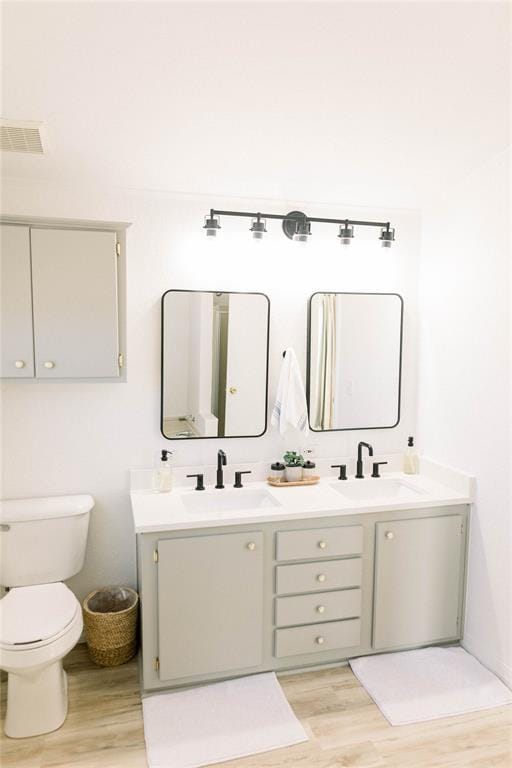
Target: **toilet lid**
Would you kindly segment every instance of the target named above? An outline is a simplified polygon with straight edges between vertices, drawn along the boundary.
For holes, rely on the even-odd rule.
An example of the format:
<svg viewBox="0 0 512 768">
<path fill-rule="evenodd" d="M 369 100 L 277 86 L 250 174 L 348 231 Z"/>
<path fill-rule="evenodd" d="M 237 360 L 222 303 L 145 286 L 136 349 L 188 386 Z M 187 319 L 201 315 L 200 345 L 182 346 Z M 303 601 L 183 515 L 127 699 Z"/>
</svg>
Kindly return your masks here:
<svg viewBox="0 0 512 768">
<path fill-rule="evenodd" d="M 13 588 L 0 601 L 0 642 L 4 645 L 23 645 L 49 639 L 58 634 L 72 621 L 76 614 L 79 604 L 73 593 L 61 582 L 48 584 Z"/>
</svg>

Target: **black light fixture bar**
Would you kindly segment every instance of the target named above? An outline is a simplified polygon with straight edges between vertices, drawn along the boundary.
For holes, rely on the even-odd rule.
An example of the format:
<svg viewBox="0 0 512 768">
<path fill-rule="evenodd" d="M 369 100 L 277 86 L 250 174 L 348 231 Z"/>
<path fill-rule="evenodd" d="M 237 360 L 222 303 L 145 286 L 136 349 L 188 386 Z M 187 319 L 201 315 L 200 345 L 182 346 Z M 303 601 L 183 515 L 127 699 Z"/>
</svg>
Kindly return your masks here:
<svg viewBox="0 0 512 768">
<path fill-rule="evenodd" d="M 258 212 L 230 211 L 226 210 L 210 209 L 210 216 L 226 216 L 269 219 L 296 221 L 298 217 L 285 214 L 273 214 Z M 358 220 L 354 220 L 345 218 L 341 219 L 315 217 L 304 215 L 304 218 L 311 222 L 321 223 L 336 224 L 340 225 L 348 223 L 352 225 L 363 226 L 383 227 L 390 228 L 390 222 L 381 222 Z"/>
<path fill-rule="evenodd" d="M 278 220 L 282 222 L 282 229 L 287 238 L 303 243 L 307 242 L 311 234 L 311 223 L 329 224 L 338 225 L 340 243 L 344 246 L 350 245 L 354 237 L 354 227 L 373 227 L 381 229 L 379 240 L 383 247 L 390 248 L 395 240 L 395 229 L 390 226 L 390 222 L 309 216 L 301 211 L 293 211 L 283 214 L 243 211 L 224 210 L 211 208 L 209 216 L 205 216 L 205 223 L 204 228 L 208 237 L 215 237 L 220 228 L 220 217 L 225 216 L 247 218 L 253 219 L 250 229 L 254 239 L 261 240 L 266 232 L 266 220 Z"/>
</svg>

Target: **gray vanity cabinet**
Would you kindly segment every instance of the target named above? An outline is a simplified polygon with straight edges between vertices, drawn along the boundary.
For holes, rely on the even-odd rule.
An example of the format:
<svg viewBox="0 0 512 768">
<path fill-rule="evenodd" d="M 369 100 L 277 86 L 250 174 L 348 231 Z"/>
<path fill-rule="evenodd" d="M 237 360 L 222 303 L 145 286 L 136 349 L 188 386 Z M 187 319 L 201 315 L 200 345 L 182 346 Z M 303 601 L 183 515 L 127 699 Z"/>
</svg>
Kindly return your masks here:
<svg viewBox="0 0 512 768">
<path fill-rule="evenodd" d="M 373 645 L 375 649 L 389 649 L 407 646 L 413 646 L 458 638 L 460 631 L 465 535 L 463 515 L 448 515 L 443 516 L 376 523 L 376 548 Z"/>
<path fill-rule="evenodd" d="M 345 515 L 261 522 L 258 526 L 239 524 L 188 530 L 150 531 L 137 534 L 138 582 L 142 613 L 142 690 L 146 692 L 196 684 L 261 672 L 314 668 L 377 652 L 459 640 L 462 629 L 467 518 L 468 506 L 454 507 Z"/>
<path fill-rule="evenodd" d="M 1 235 L 0 257 L 1 261 L 1 315 L 0 319 L 1 329 L 1 359 L 0 376 L 12 378 L 29 378 L 34 376 L 34 356 L 32 326 L 32 304 L 30 242 L 30 231 L 28 227 L 13 225 L 2 225 L 0 229 Z"/>
<path fill-rule="evenodd" d="M 263 534 L 259 531 L 158 540 L 158 635 L 160 680 L 168 680 L 205 674 L 220 673 L 235 669 L 257 667 L 262 663 L 263 635 Z"/>
</svg>

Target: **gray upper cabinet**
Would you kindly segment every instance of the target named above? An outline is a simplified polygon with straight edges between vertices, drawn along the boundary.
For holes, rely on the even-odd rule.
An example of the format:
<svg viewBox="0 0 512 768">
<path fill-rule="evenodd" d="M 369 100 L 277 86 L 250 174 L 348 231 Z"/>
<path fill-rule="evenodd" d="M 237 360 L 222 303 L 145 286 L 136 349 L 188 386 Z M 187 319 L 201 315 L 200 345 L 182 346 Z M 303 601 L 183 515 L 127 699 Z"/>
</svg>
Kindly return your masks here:
<svg viewBox="0 0 512 768">
<path fill-rule="evenodd" d="M 402 646 L 413 646 L 458 638 L 460 630 L 460 615 L 464 544 L 463 517 L 458 515 L 436 517 L 376 523 L 376 546 L 373 647 L 377 649 L 390 649 Z"/>
<path fill-rule="evenodd" d="M 1 248 L 0 252 L 1 268 L 1 366 L 0 373 L 1 377 L 24 378 L 34 377 L 34 354 L 32 324 L 32 304 L 30 246 L 30 230 L 27 226 L 4 225 L 0 227 L 1 235 Z"/>
<path fill-rule="evenodd" d="M 160 540 L 158 544 L 158 635 L 160 679 L 165 680 L 257 667 L 262 663 L 263 653 L 263 533 L 251 532 L 198 536 Z"/>
<path fill-rule="evenodd" d="M 1 222 L 1 331 L 2 351 L 0 377 L 7 378 L 113 381 L 120 380 L 124 363 L 122 353 L 125 342 L 124 309 L 125 262 L 123 249 L 125 224 L 39 220 L 21 218 Z"/>
<path fill-rule="evenodd" d="M 36 375 L 40 378 L 98 378 L 119 376 L 119 364 L 116 233 L 112 231 L 31 228 L 34 329 Z"/>
</svg>

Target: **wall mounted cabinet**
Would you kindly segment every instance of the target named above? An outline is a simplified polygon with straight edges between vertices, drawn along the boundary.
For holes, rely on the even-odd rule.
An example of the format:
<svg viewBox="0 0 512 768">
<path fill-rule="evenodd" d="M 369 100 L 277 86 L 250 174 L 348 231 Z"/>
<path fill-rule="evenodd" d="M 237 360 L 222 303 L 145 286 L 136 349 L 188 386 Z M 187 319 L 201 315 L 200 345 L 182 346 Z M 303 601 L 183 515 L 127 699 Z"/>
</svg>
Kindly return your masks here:
<svg viewBox="0 0 512 768">
<path fill-rule="evenodd" d="M 0 373 L 2 377 L 23 378 L 34 378 L 34 357 L 32 303 L 30 239 L 30 231 L 28 227 L 3 224 L 0 228 L 1 242 L 0 258 L 1 262 L 1 366 Z"/>
<path fill-rule="evenodd" d="M 1 249 L 2 304 L 1 312 L 2 338 L 1 377 L 6 378 L 119 381 L 123 375 L 125 333 L 124 322 L 124 225 L 102 225 L 98 223 L 85 223 L 81 226 L 35 221 L 31 223 L 1 223 Z"/>
</svg>

